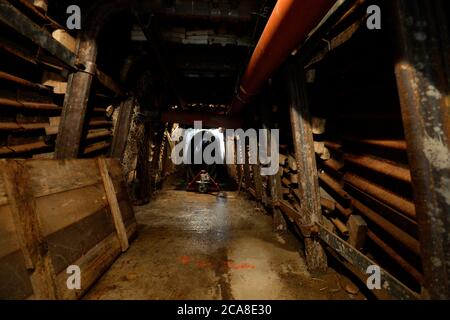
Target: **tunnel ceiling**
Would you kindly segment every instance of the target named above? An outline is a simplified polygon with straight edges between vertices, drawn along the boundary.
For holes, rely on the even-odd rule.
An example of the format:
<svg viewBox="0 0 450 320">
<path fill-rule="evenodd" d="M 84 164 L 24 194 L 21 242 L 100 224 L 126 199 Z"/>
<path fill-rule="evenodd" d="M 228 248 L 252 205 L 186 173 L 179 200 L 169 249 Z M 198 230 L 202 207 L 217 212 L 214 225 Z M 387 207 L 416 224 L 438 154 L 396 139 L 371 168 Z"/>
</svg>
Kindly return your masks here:
<svg viewBox="0 0 450 320">
<path fill-rule="evenodd" d="M 160 1 L 142 1 L 131 34 L 132 45 L 135 51 L 147 52 L 162 74 L 162 79 L 170 89 L 171 100 L 174 105 L 181 105 L 186 108 L 206 108 L 214 106 L 219 110 L 223 108 L 231 102 L 240 76 L 267 21 L 275 1 L 268 0 L 264 1 L 250 0 L 178 0 L 174 1 L 164 0 Z"/>
<path fill-rule="evenodd" d="M 242 74 L 277 0 L 129 0 L 129 10 L 120 13 L 113 21 L 108 22 L 100 40 L 98 65 L 109 72 L 115 78 L 120 78 L 129 89 L 134 90 L 140 86 L 145 101 L 156 92 L 163 94 L 164 106 L 180 106 L 184 108 L 211 109 L 212 105 L 218 110 L 222 110 L 231 103 Z M 53 0 L 50 13 L 64 25 L 67 5 L 78 4 L 82 9 L 83 14 L 98 6 L 100 0 L 94 2 L 86 0 Z M 144 104 L 153 105 L 149 102 Z"/>
</svg>

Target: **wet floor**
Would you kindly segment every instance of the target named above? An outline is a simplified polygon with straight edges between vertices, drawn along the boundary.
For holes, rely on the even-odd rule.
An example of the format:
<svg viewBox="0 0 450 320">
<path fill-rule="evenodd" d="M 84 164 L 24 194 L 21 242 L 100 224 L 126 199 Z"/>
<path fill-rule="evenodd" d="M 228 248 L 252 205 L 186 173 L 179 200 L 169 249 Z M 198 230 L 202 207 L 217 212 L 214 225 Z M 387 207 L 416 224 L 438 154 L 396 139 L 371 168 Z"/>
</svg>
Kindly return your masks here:
<svg viewBox="0 0 450 320">
<path fill-rule="evenodd" d="M 312 276 L 307 270 L 298 240 L 289 234 L 282 236 L 273 233 L 271 218 L 256 207 L 255 202 L 245 199 L 245 195 L 229 192 L 227 200 L 213 196 L 174 190 L 167 190 L 160 193 L 156 199 L 146 206 L 136 208 L 136 214 L 139 225 L 139 235 L 127 252 L 120 257 L 87 295 L 86 299 L 362 299 L 360 295 L 350 295 L 345 289 L 349 280 L 331 269 L 327 274 L 320 276 Z"/>
</svg>

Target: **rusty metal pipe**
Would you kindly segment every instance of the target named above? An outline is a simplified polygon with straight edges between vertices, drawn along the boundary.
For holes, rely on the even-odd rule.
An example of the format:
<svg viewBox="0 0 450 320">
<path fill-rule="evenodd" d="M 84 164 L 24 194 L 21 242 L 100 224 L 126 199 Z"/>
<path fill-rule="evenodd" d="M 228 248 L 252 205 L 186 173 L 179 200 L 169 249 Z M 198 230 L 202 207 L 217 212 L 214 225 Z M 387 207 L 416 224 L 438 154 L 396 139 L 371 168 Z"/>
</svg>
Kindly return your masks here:
<svg viewBox="0 0 450 320">
<path fill-rule="evenodd" d="M 344 140 L 354 143 L 372 146 L 401 151 L 407 151 L 407 145 L 405 140 L 381 140 L 367 139 L 363 139 L 356 137 L 346 136 L 345 135 Z"/>
<path fill-rule="evenodd" d="M 29 101 L 25 101 L 17 99 L 6 98 L 0 97 L 0 105 L 3 106 L 11 107 L 16 108 L 31 109 L 42 110 L 61 110 L 62 108 L 57 105 L 53 103 L 33 102 Z"/>
<path fill-rule="evenodd" d="M 250 100 L 252 96 L 256 95 L 261 87 L 280 66 L 287 58 L 307 37 L 310 32 L 321 20 L 331 8 L 336 1 L 334 0 L 278 0 L 251 58 L 246 71 L 242 79 L 238 93 L 232 103 L 230 113 L 239 113 Z"/>
<path fill-rule="evenodd" d="M 394 239 L 403 245 L 407 249 L 413 253 L 418 256 L 420 255 L 420 245 L 418 240 L 414 238 L 410 235 L 387 220 L 379 214 L 360 202 L 354 199 L 353 204 L 354 208 L 357 210 L 368 219 L 386 232 Z"/>
<path fill-rule="evenodd" d="M 344 181 L 349 184 L 366 193 L 372 196 L 378 200 L 399 211 L 403 213 L 408 217 L 414 220 L 416 219 L 416 215 L 414 203 L 406 199 L 401 197 L 396 194 L 377 185 L 356 175 L 351 173 L 347 173 L 344 177 Z"/>
<path fill-rule="evenodd" d="M 386 243 L 375 234 L 369 230 L 366 235 L 394 261 L 404 270 L 412 276 L 418 283 L 423 284 L 423 275 L 413 266 L 394 250 L 390 245 Z"/>
<path fill-rule="evenodd" d="M 345 160 L 351 163 L 359 166 L 365 168 L 369 169 L 376 172 L 390 177 L 407 183 L 411 183 L 411 175 L 409 170 L 405 168 L 395 164 L 384 161 L 378 160 L 368 156 L 363 155 L 347 154 L 345 156 Z"/>
<path fill-rule="evenodd" d="M 351 199 L 349 195 L 342 187 L 338 182 L 329 175 L 323 172 L 319 174 L 319 180 L 327 186 L 347 203 L 350 203 Z"/>
</svg>

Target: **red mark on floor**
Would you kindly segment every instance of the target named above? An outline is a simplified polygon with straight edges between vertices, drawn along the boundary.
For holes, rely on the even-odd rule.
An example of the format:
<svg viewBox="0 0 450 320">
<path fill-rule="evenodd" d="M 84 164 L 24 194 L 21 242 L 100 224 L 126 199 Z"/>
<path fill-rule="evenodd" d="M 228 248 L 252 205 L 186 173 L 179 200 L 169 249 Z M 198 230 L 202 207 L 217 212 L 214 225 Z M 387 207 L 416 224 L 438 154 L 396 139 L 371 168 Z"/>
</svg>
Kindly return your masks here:
<svg viewBox="0 0 450 320">
<path fill-rule="evenodd" d="M 180 260 L 183 265 L 186 265 L 190 263 L 190 257 L 188 256 L 182 256 Z"/>
</svg>

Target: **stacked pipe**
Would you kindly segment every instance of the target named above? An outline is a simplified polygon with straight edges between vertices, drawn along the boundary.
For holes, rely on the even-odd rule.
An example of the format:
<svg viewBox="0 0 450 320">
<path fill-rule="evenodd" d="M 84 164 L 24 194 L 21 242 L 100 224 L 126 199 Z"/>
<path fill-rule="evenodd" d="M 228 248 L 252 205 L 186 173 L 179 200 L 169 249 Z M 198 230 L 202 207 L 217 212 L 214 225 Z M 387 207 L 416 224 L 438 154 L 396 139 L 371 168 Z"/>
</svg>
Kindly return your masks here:
<svg viewBox="0 0 450 320">
<path fill-rule="evenodd" d="M 0 131 L 3 137 L 0 143 L 0 157 L 28 158 L 32 157 L 41 158 L 53 158 L 56 137 L 58 133 L 64 95 L 66 91 L 69 71 L 66 66 L 53 56 L 22 38 L 18 38 L 12 29 L 5 27 L 1 31 L 0 54 L 4 63 L 0 72 L 0 83 L 3 89 L 0 98 L 0 106 L 3 111 L 0 120 Z M 106 95 L 98 90 L 91 102 L 87 131 L 84 140 L 84 148 L 81 155 L 87 157 L 106 152 L 110 146 L 113 126 L 111 105 L 114 104 L 113 96 L 105 91 Z M 47 1 L 19 1 L 15 4 L 22 14 L 30 16 L 44 30 L 52 33 L 53 39 L 61 43 L 73 53 L 77 43 L 63 28 L 46 14 L 48 7 Z"/>
</svg>

